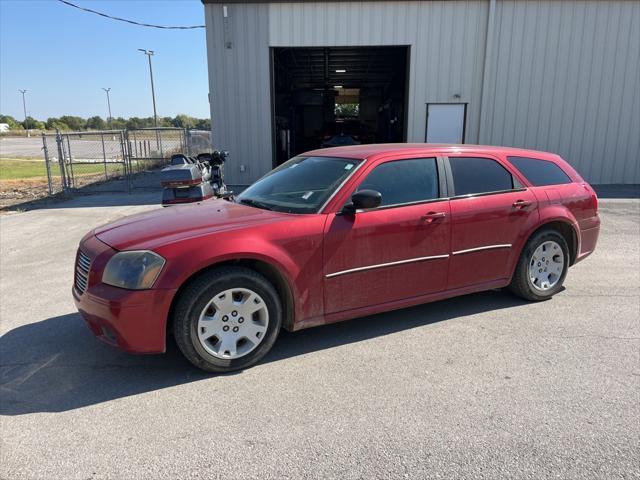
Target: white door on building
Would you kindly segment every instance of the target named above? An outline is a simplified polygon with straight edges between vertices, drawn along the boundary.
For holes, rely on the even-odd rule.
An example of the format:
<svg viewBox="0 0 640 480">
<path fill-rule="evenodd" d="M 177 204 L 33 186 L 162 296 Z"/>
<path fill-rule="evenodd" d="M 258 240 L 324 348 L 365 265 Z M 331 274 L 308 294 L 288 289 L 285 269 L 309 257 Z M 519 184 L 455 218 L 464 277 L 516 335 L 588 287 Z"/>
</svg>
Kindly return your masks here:
<svg viewBox="0 0 640 480">
<path fill-rule="evenodd" d="M 425 141 L 428 143 L 448 143 L 459 144 L 464 143 L 466 116 L 466 104 L 462 103 L 443 104 L 439 103 L 429 103 L 427 106 L 427 119 L 426 136 Z"/>
</svg>

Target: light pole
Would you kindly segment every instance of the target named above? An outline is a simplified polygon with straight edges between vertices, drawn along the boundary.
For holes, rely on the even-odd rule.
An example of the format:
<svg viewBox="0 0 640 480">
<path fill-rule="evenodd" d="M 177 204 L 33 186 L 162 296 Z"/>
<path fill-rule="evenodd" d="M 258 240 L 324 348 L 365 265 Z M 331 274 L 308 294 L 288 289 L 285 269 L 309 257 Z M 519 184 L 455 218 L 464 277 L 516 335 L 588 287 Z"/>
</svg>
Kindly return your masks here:
<svg viewBox="0 0 640 480">
<path fill-rule="evenodd" d="M 150 77 L 152 97 L 154 114 L 154 125 L 156 128 L 156 133 L 157 147 L 160 151 L 160 144 L 158 132 L 157 127 L 158 127 L 157 120 L 156 104 L 155 95 L 153 76 L 151 57 L 156 53 L 151 50 L 141 49 L 139 48 L 138 50 L 144 53 L 148 58 Z"/>
<path fill-rule="evenodd" d="M 155 53 L 153 50 L 137 49 L 147 55 L 148 59 L 151 86 L 152 96 L 154 115 L 154 126 L 158 127 L 157 126 L 157 118 L 156 105 L 153 75 L 151 58 Z"/>
<path fill-rule="evenodd" d="M 27 117 L 26 104 L 25 95 L 27 91 L 26 89 L 18 89 L 18 90 L 22 95 L 23 108 L 24 116 L 24 121 L 26 127 L 27 123 L 27 121 L 26 123 Z M 31 136 L 30 135 L 29 129 L 27 127 L 27 137 Z"/>
<path fill-rule="evenodd" d="M 105 87 L 102 88 L 106 93 L 108 105 L 108 109 L 109 115 L 108 120 L 109 128 L 112 128 L 112 116 L 110 102 L 110 98 L 109 93 L 111 89 L 110 87 L 108 88 L 103 88 Z"/>
</svg>

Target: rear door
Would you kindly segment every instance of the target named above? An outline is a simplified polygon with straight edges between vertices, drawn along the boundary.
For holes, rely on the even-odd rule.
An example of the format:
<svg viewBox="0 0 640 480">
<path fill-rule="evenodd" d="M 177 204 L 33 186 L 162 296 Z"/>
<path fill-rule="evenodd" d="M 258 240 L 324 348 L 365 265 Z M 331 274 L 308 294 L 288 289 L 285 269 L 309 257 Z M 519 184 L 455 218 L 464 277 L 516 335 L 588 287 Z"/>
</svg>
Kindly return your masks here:
<svg viewBox="0 0 640 480">
<path fill-rule="evenodd" d="M 420 158 L 384 161 L 366 173 L 356 189 L 373 189 L 382 193 L 382 203 L 379 207 L 358 212 L 354 215 L 333 214 L 326 224 L 324 248 L 325 280 L 325 314 L 334 313 L 403 299 L 443 290 L 446 286 L 450 228 L 449 200 L 441 198 L 437 158 Z"/>
<path fill-rule="evenodd" d="M 509 156 L 508 160 L 529 182 L 540 200 L 547 199 L 550 204 L 562 204 L 569 208 L 582 228 L 592 228 L 593 220 L 597 213 L 596 206 L 595 193 L 589 185 L 585 182 L 574 172 L 575 181 L 557 163 L 547 160 L 537 158 L 518 156 Z"/>
<path fill-rule="evenodd" d="M 460 288 L 506 278 L 510 275 L 511 268 L 519 253 L 519 248 L 530 225 L 538 221 L 537 200 L 534 194 L 522 185 L 498 159 L 485 155 L 475 156 L 458 156 L 450 155 L 447 162 L 452 223 L 451 238 L 451 258 L 447 289 Z"/>
</svg>

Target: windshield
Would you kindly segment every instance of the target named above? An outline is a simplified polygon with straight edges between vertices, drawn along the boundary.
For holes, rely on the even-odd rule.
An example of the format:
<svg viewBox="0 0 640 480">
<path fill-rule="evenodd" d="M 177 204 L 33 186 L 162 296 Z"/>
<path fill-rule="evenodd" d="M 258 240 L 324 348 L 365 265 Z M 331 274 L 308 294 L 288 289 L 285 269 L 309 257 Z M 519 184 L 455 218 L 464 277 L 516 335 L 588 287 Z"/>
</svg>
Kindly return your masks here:
<svg viewBox="0 0 640 480">
<path fill-rule="evenodd" d="M 238 202 L 259 208 L 290 213 L 316 213 L 331 195 L 351 173 L 355 167 L 362 160 L 328 157 L 295 157 L 270 172 L 248 188 L 237 197 Z"/>
</svg>

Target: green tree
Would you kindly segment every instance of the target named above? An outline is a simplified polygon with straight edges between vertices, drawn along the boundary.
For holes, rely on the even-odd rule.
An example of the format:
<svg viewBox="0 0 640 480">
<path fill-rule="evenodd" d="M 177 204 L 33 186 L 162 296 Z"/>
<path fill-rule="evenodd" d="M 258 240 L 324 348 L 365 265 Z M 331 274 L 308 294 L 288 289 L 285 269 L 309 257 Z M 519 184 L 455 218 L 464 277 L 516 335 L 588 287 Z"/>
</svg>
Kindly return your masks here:
<svg viewBox="0 0 640 480">
<path fill-rule="evenodd" d="M 86 124 L 86 128 L 92 130 L 105 130 L 107 127 L 107 123 L 99 116 L 94 116 L 87 119 Z"/>
<path fill-rule="evenodd" d="M 29 116 L 25 122 L 20 122 L 8 115 L 0 115 L 0 123 L 7 123 L 10 129 L 23 129 L 26 125 L 27 129 L 41 129 L 67 131 L 82 131 L 88 129 L 93 130 L 116 129 L 116 130 L 150 128 L 154 127 L 154 117 L 133 117 L 126 119 L 121 117 L 113 118 L 110 123 L 98 115 L 85 119 L 77 116 L 65 115 L 58 118 L 50 116 L 45 123 Z M 194 128 L 204 130 L 211 130 L 211 119 L 200 119 L 184 114 L 179 114 L 174 117 L 158 117 L 158 127 Z"/>
<path fill-rule="evenodd" d="M 147 126 L 146 125 L 144 118 L 134 117 L 130 117 L 126 122 L 126 128 L 131 129 L 143 128 Z"/>
<path fill-rule="evenodd" d="M 22 128 L 20 122 L 19 122 L 13 117 L 9 115 L 0 115 L 0 123 L 5 123 L 9 125 L 9 130 L 14 130 Z"/>
<path fill-rule="evenodd" d="M 124 118 L 120 117 L 116 117 L 118 118 L 112 118 L 110 128 L 114 129 L 119 130 L 125 129 L 127 126 L 127 122 Z"/>
<path fill-rule="evenodd" d="M 70 129 L 68 125 L 63 122 L 59 119 L 54 117 L 51 117 L 47 119 L 46 124 L 46 129 L 49 130 L 58 130 L 65 131 Z"/>
<path fill-rule="evenodd" d="M 197 121 L 195 127 L 197 129 L 210 131 L 211 129 L 211 120 L 207 118 L 208 119 L 197 119 Z"/>
<path fill-rule="evenodd" d="M 197 123 L 197 119 L 184 114 L 177 114 L 172 121 L 173 127 L 184 128 L 195 128 Z"/>
<path fill-rule="evenodd" d="M 67 125 L 70 130 L 77 131 L 84 130 L 86 127 L 86 120 L 82 118 L 77 116 L 72 116 L 66 115 L 59 117 L 59 121 Z"/>
<path fill-rule="evenodd" d="M 28 116 L 22 123 L 23 128 L 27 130 L 44 130 L 46 125 L 42 122 L 37 120 L 30 116 Z"/>
<path fill-rule="evenodd" d="M 359 104 L 336 104 L 334 112 L 336 116 L 343 117 L 358 117 L 359 113 Z"/>
<path fill-rule="evenodd" d="M 161 127 L 172 127 L 174 126 L 171 117 L 160 117 L 158 120 L 158 126 Z"/>
</svg>

